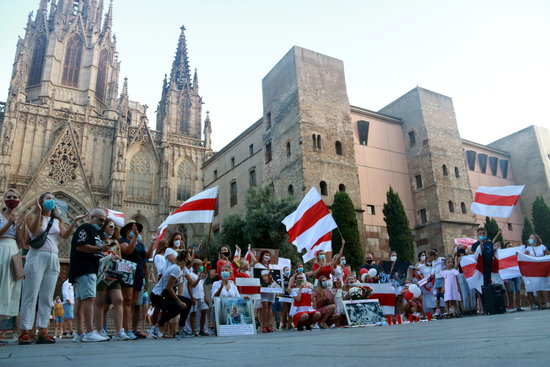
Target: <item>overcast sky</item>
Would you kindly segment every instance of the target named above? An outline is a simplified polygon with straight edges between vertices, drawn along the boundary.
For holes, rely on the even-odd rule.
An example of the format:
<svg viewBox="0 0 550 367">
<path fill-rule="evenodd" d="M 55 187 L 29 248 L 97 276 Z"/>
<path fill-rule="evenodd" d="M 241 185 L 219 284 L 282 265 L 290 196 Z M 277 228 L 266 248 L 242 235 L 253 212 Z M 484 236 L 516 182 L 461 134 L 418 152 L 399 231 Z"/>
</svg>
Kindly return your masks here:
<svg viewBox="0 0 550 367">
<path fill-rule="evenodd" d="M 550 101 L 550 1 L 452 1 L 296 0 L 261 1 L 257 0 L 212 0 L 192 1 L 170 0 L 114 0 L 114 28 L 121 63 L 121 78 L 128 76 L 130 98 L 150 106 L 150 126 L 155 126 L 155 110 L 160 97 L 163 74 L 169 73 L 181 26 L 185 24 L 191 69 L 198 68 L 200 91 L 205 103 L 203 113 L 209 109 L 213 127 L 213 148 L 218 150 L 262 116 L 261 80 L 294 44 L 343 60 L 350 104 L 377 111 L 418 85 L 453 98 L 461 137 L 485 144 L 533 124 L 550 128 L 548 109 Z M 39 0 L 0 1 L 2 20 L 0 24 L 0 100 L 6 100 L 18 34 L 23 36 L 28 13 L 38 7 Z"/>
</svg>

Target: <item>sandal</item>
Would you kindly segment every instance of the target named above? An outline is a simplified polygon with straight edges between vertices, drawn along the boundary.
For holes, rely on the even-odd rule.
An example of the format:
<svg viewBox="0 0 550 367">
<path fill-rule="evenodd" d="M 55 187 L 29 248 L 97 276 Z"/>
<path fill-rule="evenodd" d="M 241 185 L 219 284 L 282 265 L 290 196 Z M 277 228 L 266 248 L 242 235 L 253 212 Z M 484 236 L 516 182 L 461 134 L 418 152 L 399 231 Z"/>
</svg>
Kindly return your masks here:
<svg viewBox="0 0 550 367">
<path fill-rule="evenodd" d="M 145 339 L 146 337 L 147 336 L 139 331 L 134 331 L 134 335 L 138 338 L 141 339 Z"/>
<path fill-rule="evenodd" d="M 21 345 L 29 345 L 32 343 L 33 339 L 28 331 L 23 331 L 19 337 L 18 340 L 18 344 Z"/>
<path fill-rule="evenodd" d="M 204 331 L 200 331 L 199 334 L 201 336 L 210 336 L 210 334 L 208 332 Z"/>
<path fill-rule="evenodd" d="M 167 334 L 163 335 L 163 338 L 166 338 L 171 339 L 176 337 L 173 335 L 165 335 Z"/>
<path fill-rule="evenodd" d="M 36 344 L 55 344 L 56 342 L 55 338 L 45 333 L 43 334 L 39 334 L 36 340 Z"/>
</svg>

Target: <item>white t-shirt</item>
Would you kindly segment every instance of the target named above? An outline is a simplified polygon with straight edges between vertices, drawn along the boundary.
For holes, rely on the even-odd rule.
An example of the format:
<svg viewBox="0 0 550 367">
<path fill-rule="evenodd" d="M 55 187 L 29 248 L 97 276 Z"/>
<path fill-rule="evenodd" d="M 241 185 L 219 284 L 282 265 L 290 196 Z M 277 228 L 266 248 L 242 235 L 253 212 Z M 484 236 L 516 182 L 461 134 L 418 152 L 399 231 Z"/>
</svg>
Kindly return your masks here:
<svg viewBox="0 0 550 367">
<path fill-rule="evenodd" d="M 74 290 L 73 285 L 69 282 L 68 278 L 63 284 L 62 287 L 62 291 L 63 303 L 66 304 L 68 300 L 71 302 L 71 305 L 74 305 L 75 301 L 74 300 Z"/>
<path fill-rule="evenodd" d="M 204 299 L 204 280 L 206 279 L 201 279 L 198 283 L 193 289 L 193 297 L 196 299 Z M 190 277 L 195 281 L 199 278 L 199 274 L 194 273 L 191 269 L 189 272 Z M 187 285 L 184 288 L 183 296 L 189 298 L 191 298 L 190 297 Z"/>
<path fill-rule="evenodd" d="M 219 297 L 240 297 L 239 291 L 233 281 L 229 280 L 230 288 L 228 291 L 226 287 L 223 287 L 221 292 L 220 293 Z M 218 280 L 212 284 L 212 297 L 214 297 L 216 293 L 222 286 L 222 280 Z"/>
<path fill-rule="evenodd" d="M 171 248 L 166 248 L 164 255 L 165 259 L 168 255 L 174 255 L 176 258 L 178 255 L 177 251 Z"/>
<path fill-rule="evenodd" d="M 545 245 L 543 244 L 540 245 L 535 247 L 536 246 L 526 246 L 526 251 L 530 256 L 539 257 L 544 256 L 544 253 L 547 249 Z"/>
<path fill-rule="evenodd" d="M 156 254 L 154 257 L 154 264 L 157 271 L 157 275 L 159 276 L 163 273 L 166 261 L 165 259 L 165 255 L 160 254 Z"/>
<path fill-rule="evenodd" d="M 2 236 L 2 237 L 6 238 L 10 238 L 15 239 L 16 237 L 16 223 L 12 224 Z M 8 222 L 8 219 L 5 218 L 4 215 L 0 214 L 0 228 L 4 227 Z"/>
<path fill-rule="evenodd" d="M 440 257 L 432 262 L 432 274 L 434 274 L 436 278 L 442 278 L 443 276 L 441 272 L 443 269 L 444 258 Z"/>
<path fill-rule="evenodd" d="M 177 264 L 173 264 L 166 267 L 163 273 L 161 279 L 157 283 L 153 289 L 152 292 L 157 295 L 162 295 L 163 290 L 167 288 L 168 282 L 171 276 L 177 279 L 175 286 L 182 283 L 184 278 L 188 273 L 186 267 L 180 268 Z"/>
<path fill-rule="evenodd" d="M 60 234 L 59 219 L 55 218 L 49 231 L 44 244 L 39 250 L 42 251 L 48 251 L 54 253 L 58 253 L 58 244 L 60 240 Z M 31 234 L 31 238 L 34 238 L 41 234 L 45 231 L 50 220 L 50 216 L 42 216 L 42 221 L 40 227 L 38 231 L 37 236 Z"/>
</svg>

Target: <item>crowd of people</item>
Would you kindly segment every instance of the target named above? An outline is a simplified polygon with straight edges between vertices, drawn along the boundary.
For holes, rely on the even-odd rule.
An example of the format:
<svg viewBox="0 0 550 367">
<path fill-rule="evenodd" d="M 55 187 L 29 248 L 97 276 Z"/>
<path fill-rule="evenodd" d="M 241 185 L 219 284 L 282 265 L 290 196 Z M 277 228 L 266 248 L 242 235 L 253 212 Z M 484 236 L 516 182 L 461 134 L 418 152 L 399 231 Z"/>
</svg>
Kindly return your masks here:
<svg viewBox="0 0 550 367">
<path fill-rule="evenodd" d="M 26 216 L 16 214 L 21 195 L 11 188 L 4 195 L 5 207 L 0 215 L 0 326 L 0 330 L 17 330 L 19 344 L 49 344 L 66 335 L 76 342 L 93 342 L 155 338 L 210 336 L 210 318 L 216 311 L 211 305 L 213 297 L 241 297 L 236 279 L 253 277 L 253 269 L 258 269 L 267 285 L 272 282 L 270 270 L 275 266 L 272 252 L 264 249 L 257 257 L 252 254 L 249 261 L 242 256 L 238 246 L 233 256 L 230 246 L 221 245 L 215 265 L 200 256 L 200 250 L 185 246 L 183 233 L 170 233 L 159 241 L 153 235 L 149 244 L 143 244 L 141 223 L 130 222 L 120 227 L 99 207 L 77 217 L 67 226 L 57 210 L 54 194 L 44 193 L 36 200 L 34 212 Z M 419 253 L 417 264 L 400 261 L 396 253 L 391 251 L 389 258 L 376 261 L 371 253 L 366 254 L 364 266 L 353 270 L 346 261 L 343 242 L 339 253 L 330 255 L 321 250 L 316 253 L 311 271 L 301 263 L 282 267 L 282 295 L 263 291 L 253 301 L 259 332 L 267 333 L 279 330 L 340 327 L 347 324 L 344 301 L 350 298 L 350 289 L 365 284 L 390 283 L 395 291 L 395 315 L 405 315 L 412 319 L 449 317 L 484 313 L 483 294 L 468 287 L 459 260 L 479 247 L 484 261 L 484 284 L 504 283 L 509 311 L 522 311 L 521 277 L 503 281 L 490 276 L 496 246 L 487 237 L 486 228 L 478 228 L 478 241 L 468 250 L 462 245 L 457 246 L 453 256 L 444 258 L 435 249 Z M 60 240 L 72 238 L 68 278 L 62 285 L 60 294 L 54 294 L 60 271 L 58 248 Z M 532 256 L 543 256 L 549 253 L 536 234 L 532 234 L 524 252 Z M 548 308 L 547 291 L 527 295 L 530 308 Z M 24 265 L 24 278 L 17 276 L 17 258 L 22 248 L 27 250 Z M 157 281 L 152 288 L 148 289 L 148 271 L 155 271 Z M 110 313 L 114 327 L 114 335 L 107 335 L 107 317 Z M 412 294 L 413 284 L 419 284 L 421 294 Z M 50 322 L 54 328 L 54 335 L 49 335 Z M 87 222 L 77 226 L 82 219 Z"/>
</svg>

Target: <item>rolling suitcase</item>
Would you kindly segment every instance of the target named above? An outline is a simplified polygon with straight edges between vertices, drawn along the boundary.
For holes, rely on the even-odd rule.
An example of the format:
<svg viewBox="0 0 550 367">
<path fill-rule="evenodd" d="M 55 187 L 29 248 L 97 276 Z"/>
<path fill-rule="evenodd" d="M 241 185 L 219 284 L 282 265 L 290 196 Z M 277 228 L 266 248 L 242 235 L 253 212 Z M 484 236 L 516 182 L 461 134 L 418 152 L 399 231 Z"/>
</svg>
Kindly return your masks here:
<svg viewBox="0 0 550 367">
<path fill-rule="evenodd" d="M 488 286 L 482 286 L 483 295 L 484 303 L 485 313 L 490 314 L 500 314 L 506 312 L 505 303 L 505 291 L 504 287 L 500 284 L 492 284 Z"/>
</svg>

